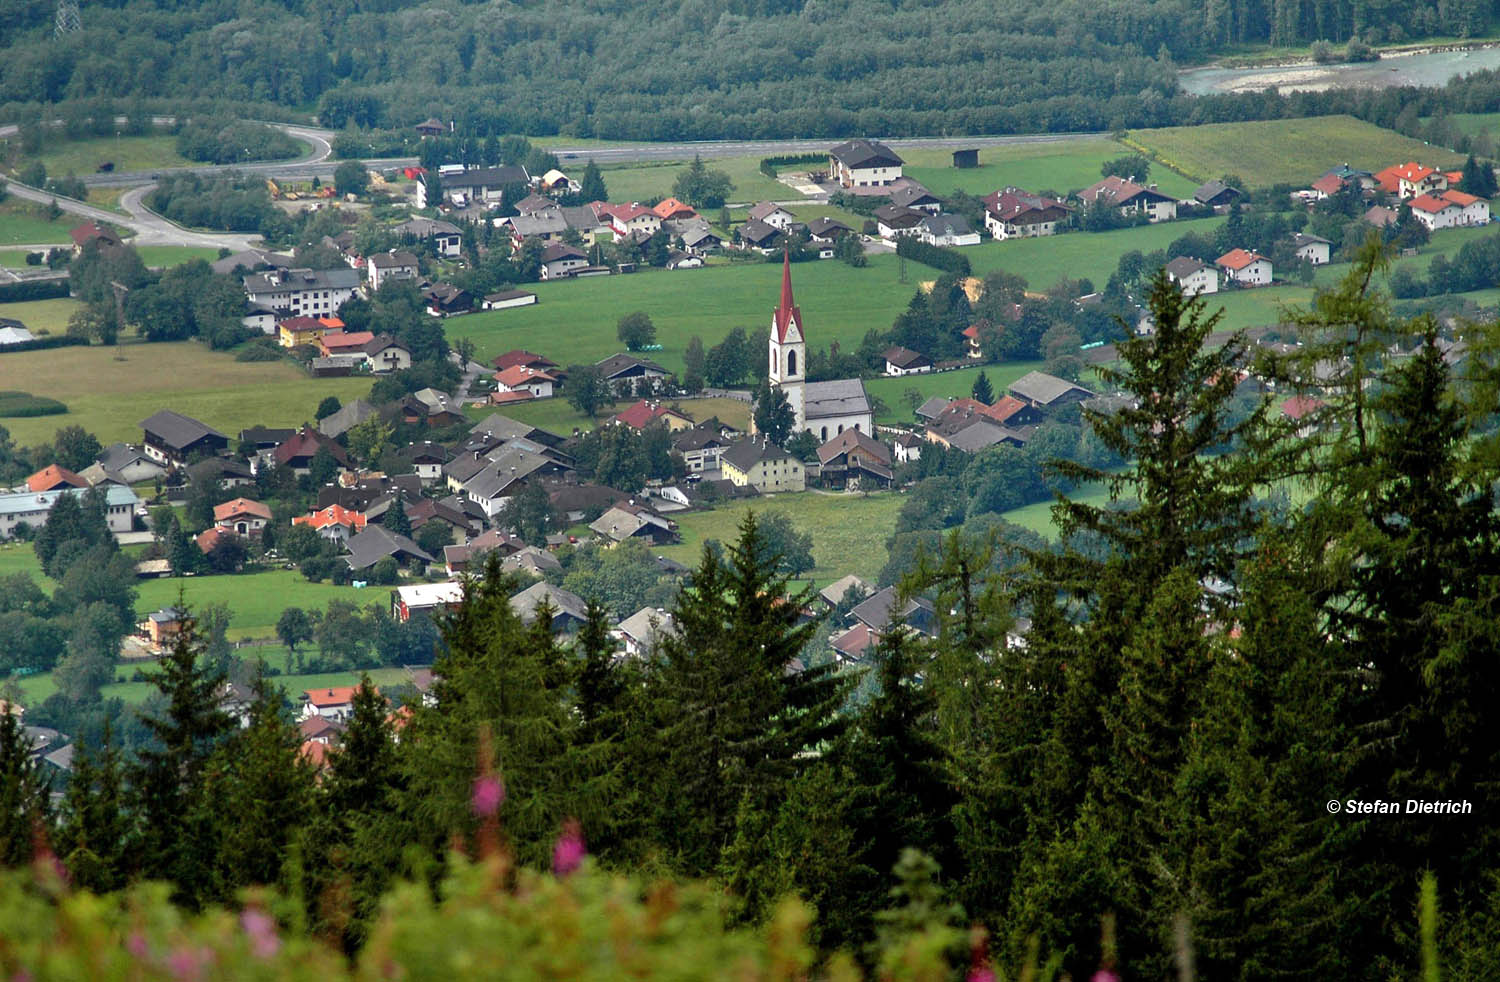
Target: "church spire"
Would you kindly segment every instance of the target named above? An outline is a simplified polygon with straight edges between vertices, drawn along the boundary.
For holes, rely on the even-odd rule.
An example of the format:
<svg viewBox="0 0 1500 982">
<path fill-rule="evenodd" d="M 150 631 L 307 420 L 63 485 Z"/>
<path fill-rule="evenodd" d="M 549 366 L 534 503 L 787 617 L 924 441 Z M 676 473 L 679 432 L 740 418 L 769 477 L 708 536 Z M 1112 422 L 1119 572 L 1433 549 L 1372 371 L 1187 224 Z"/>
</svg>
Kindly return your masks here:
<svg viewBox="0 0 1500 982">
<path fill-rule="evenodd" d="M 784 260 L 780 303 L 775 313 L 774 324 L 778 341 L 786 340 L 786 330 L 789 323 L 795 321 L 800 331 L 801 325 L 800 309 L 796 305 L 794 300 L 791 279 L 789 256 L 789 250 L 784 250 Z"/>
</svg>

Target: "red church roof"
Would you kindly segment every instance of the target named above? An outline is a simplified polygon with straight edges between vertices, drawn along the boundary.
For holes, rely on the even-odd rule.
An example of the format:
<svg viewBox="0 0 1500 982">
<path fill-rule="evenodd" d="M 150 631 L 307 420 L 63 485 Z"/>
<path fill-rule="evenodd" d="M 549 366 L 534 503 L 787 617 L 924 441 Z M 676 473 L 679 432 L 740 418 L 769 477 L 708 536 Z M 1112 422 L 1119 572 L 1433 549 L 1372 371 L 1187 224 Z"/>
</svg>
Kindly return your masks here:
<svg viewBox="0 0 1500 982">
<path fill-rule="evenodd" d="M 774 325 L 778 341 L 785 341 L 787 328 L 794 320 L 800 329 L 802 322 L 800 309 L 794 302 L 790 271 L 789 253 L 784 253 L 784 262 L 780 303 L 775 312 Z"/>
</svg>

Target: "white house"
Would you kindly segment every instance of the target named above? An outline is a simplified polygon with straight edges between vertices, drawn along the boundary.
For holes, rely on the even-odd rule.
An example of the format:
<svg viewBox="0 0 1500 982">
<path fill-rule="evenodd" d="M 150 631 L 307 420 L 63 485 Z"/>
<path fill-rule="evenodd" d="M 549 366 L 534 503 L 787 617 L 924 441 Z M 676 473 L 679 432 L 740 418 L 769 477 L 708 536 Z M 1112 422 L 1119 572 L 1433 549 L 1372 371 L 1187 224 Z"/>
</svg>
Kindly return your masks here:
<svg viewBox="0 0 1500 982">
<path fill-rule="evenodd" d="M 493 375 L 499 392 L 528 392 L 534 398 L 547 398 L 553 395 L 556 378 L 545 371 L 521 365 L 512 365 Z"/>
<path fill-rule="evenodd" d="M 411 358 L 409 349 L 392 335 L 384 334 L 375 337 L 366 344 L 363 349 L 367 364 L 372 372 L 382 374 L 411 368 Z"/>
<path fill-rule="evenodd" d="M 250 304 L 274 310 L 284 317 L 296 316 L 323 317 L 334 315 L 354 294 L 361 280 L 359 270 L 344 268 L 323 270 L 299 269 L 273 269 L 244 277 L 243 284 Z"/>
<path fill-rule="evenodd" d="M 545 281 L 564 278 L 573 271 L 589 265 L 588 256 L 584 251 L 576 247 L 560 243 L 552 243 L 542 251 L 540 278 Z"/>
<path fill-rule="evenodd" d="M 1315 265 L 1322 265 L 1330 262 L 1331 254 L 1331 244 L 1328 240 L 1312 235 L 1301 233 L 1297 233 L 1292 236 L 1296 257 Z"/>
<path fill-rule="evenodd" d="M 920 353 L 901 346 L 896 346 L 884 351 L 885 368 L 884 373 L 891 377 L 901 377 L 907 375 L 932 372 L 933 366 L 931 359 Z"/>
<path fill-rule="evenodd" d="M 922 241 L 934 246 L 959 247 L 976 245 L 980 244 L 980 235 L 970 227 L 962 215 L 943 213 L 921 219 L 916 235 Z"/>
<path fill-rule="evenodd" d="M 42 492 L 25 491 L 0 494 L 0 541 L 11 537 L 18 526 L 24 523 L 33 529 L 39 529 L 46 521 L 52 507 L 62 495 L 79 493 L 70 488 Z M 127 532 L 132 529 L 134 512 L 139 500 L 130 487 L 111 483 L 103 488 L 106 524 L 113 533 Z"/>
<path fill-rule="evenodd" d="M 1216 269 L 1196 259 L 1183 256 L 1172 260 L 1164 267 L 1169 279 L 1173 282 L 1177 283 L 1185 296 L 1217 293 L 1219 286 L 1219 277 Z"/>
<path fill-rule="evenodd" d="M 761 221 L 781 232 L 799 222 L 795 214 L 772 202 L 762 201 L 752 206 L 748 211 L 747 220 L 752 221 Z"/>
<path fill-rule="evenodd" d="M 993 239 L 1000 240 L 1012 238 L 1042 236 L 1055 234 L 1059 223 L 1067 218 L 1069 209 L 1059 201 L 1029 193 L 1015 187 L 1008 187 L 983 197 L 986 209 L 985 224 Z"/>
<path fill-rule="evenodd" d="M 1443 198 L 1463 208 L 1463 215 L 1458 224 L 1463 225 L 1487 225 L 1490 219 L 1490 205 L 1488 201 L 1460 191 L 1449 189 L 1442 194 Z"/>
<path fill-rule="evenodd" d="M 1414 217 L 1430 230 L 1452 227 L 1487 224 L 1489 220 L 1489 207 L 1488 202 L 1462 192 L 1448 190 L 1433 194 L 1423 194 L 1412 199 L 1409 203 Z"/>
<path fill-rule="evenodd" d="M 902 176 L 903 159 L 882 142 L 855 139 L 839 144 L 830 150 L 830 175 L 833 181 L 844 187 L 879 187 L 891 184 Z"/>
<path fill-rule="evenodd" d="M 1088 204 L 1103 203 L 1117 207 L 1123 214 L 1144 213 L 1152 223 L 1174 219 L 1177 211 L 1177 200 L 1158 191 L 1155 185 L 1143 186 L 1120 177 L 1112 175 L 1080 192 L 1079 198 Z"/>
<path fill-rule="evenodd" d="M 353 701 L 357 686 L 345 686 L 322 689 L 304 690 L 299 720 L 306 720 L 316 716 L 340 723 L 348 721 L 353 716 Z"/>
<path fill-rule="evenodd" d="M 370 291 L 378 291 L 382 285 L 390 281 L 415 279 L 418 274 L 418 259 L 413 253 L 393 249 L 385 253 L 380 253 L 370 256 L 367 261 Z"/>
<path fill-rule="evenodd" d="M 409 237 L 418 241 L 429 241 L 438 255 L 448 258 L 455 258 L 461 254 L 462 240 L 461 230 L 451 223 L 418 217 L 396 226 L 392 230 L 395 234 L 404 238 Z"/>
<path fill-rule="evenodd" d="M 528 185 L 530 178 L 522 166 L 502 166 L 501 167 L 472 169 L 446 173 L 440 168 L 440 183 L 443 197 L 454 206 L 463 207 L 472 202 L 488 207 L 500 205 L 506 185 Z M 417 208 L 422 209 L 436 206 L 438 202 L 428 202 L 428 185 L 426 181 L 417 181 Z"/>
<path fill-rule="evenodd" d="M 1258 254 L 1237 248 L 1221 256 L 1216 262 L 1217 267 L 1222 270 L 1229 279 L 1243 286 L 1263 286 L 1272 283 L 1273 269 L 1271 260 Z"/>
</svg>

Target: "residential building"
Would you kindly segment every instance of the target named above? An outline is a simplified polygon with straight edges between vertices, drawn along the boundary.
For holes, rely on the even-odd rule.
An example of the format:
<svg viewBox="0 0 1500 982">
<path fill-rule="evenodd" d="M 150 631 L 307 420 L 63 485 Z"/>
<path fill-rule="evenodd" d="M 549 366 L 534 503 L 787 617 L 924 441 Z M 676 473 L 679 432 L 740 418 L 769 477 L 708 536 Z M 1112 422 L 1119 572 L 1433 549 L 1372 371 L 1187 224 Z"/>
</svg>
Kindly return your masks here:
<svg viewBox="0 0 1500 982">
<path fill-rule="evenodd" d="M 1489 204 L 1482 199 L 1455 190 L 1447 190 L 1434 194 L 1430 193 L 1418 195 L 1408 202 L 1414 217 L 1430 230 L 1469 225 L 1487 224 L 1489 220 Z"/>
<path fill-rule="evenodd" d="M 1449 189 L 1446 173 L 1415 162 L 1409 162 L 1404 164 L 1391 166 L 1377 173 L 1374 178 L 1383 192 L 1394 195 L 1401 201 Z"/>
<path fill-rule="evenodd" d="M 366 347 L 374 341 L 374 335 L 368 331 L 352 332 L 329 332 L 318 339 L 318 347 L 324 358 L 348 358 L 355 364 L 363 364 L 367 359 Z"/>
<path fill-rule="evenodd" d="M 834 218 L 824 216 L 813 219 L 808 225 L 809 234 L 812 241 L 822 244 L 830 244 L 845 235 L 852 234 L 854 230 Z"/>
<path fill-rule="evenodd" d="M 877 208 L 874 213 L 878 234 L 882 239 L 891 240 L 904 235 L 919 235 L 922 231 L 922 222 L 929 216 L 924 212 L 889 204 Z"/>
<path fill-rule="evenodd" d="M 602 204 L 596 207 L 596 212 L 604 222 L 617 242 L 638 232 L 651 236 L 662 227 L 662 219 L 652 210 L 635 202 L 620 205 Z"/>
<path fill-rule="evenodd" d="M 655 387 L 656 381 L 668 378 L 669 374 L 666 369 L 655 363 L 628 353 L 618 353 L 603 360 L 595 365 L 605 381 L 609 382 L 617 393 L 638 395 L 650 391 Z"/>
<path fill-rule="evenodd" d="M 1007 187 L 984 197 L 986 227 L 994 240 L 1051 235 L 1055 234 L 1059 224 L 1067 220 L 1070 209 L 1060 201 L 1031 193 L 1015 187 Z"/>
<path fill-rule="evenodd" d="M 590 530 L 612 546 L 631 539 L 638 539 L 654 545 L 663 545 L 677 540 L 677 524 L 641 505 L 627 502 L 615 505 L 589 525 Z"/>
<path fill-rule="evenodd" d="M 1144 186 L 1112 174 L 1081 192 L 1079 198 L 1088 205 L 1105 204 L 1118 208 L 1122 214 L 1140 213 L 1145 214 L 1150 222 L 1154 223 L 1176 218 L 1177 200 L 1157 190 L 1155 185 Z"/>
<path fill-rule="evenodd" d="M 440 180 L 443 197 L 448 203 L 460 208 L 473 204 L 489 208 L 498 207 L 502 202 L 506 186 L 526 186 L 530 179 L 524 168 L 519 166 L 502 166 L 490 168 L 479 168 L 441 175 Z M 428 186 L 426 181 L 417 181 L 417 209 L 435 207 L 440 203 L 428 201 Z"/>
<path fill-rule="evenodd" d="M 918 225 L 916 235 L 918 239 L 930 245 L 945 247 L 961 247 L 979 245 L 981 235 L 970 227 L 966 218 L 957 214 L 941 213 L 923 218 Z"/>
<path fill-rule="evenodd" d="M 318 422 L 318 429 L 323 435 L 335 439 L 367 419 L 378 414 L 377 408 L 372 404 L 362 399 L 357 399 Z"/>
<path fill-rule="evenodd" d="M 884 375 L 895 377 L 932 372 L 933 366 L 931 359 L 920 353 L 901 346 L 895 346 L 886 350 L 882 356 L 885 362 Z"/>
<path fill-rule="evenodd" d="M 260 268 L 272 268 L 289 269 L 296 263 L 292 256 L 259 249 L 250 249 L 235 253 L 210 263 L 210 267 L 215 274 L 225 275 L 232 274 L 237 270 L 243 268 L 247 273 Z"/>
<path fill-rule="evenodd" d="M 173 638 L 182 631 L 186 617 L 184 610 L 173 607 L 164 607 L 150 614 L 144 624 L 144 633 L 153 645 L 163 646 L 170 643 Z"/>
<path fill-rule="evenodd" d="M 889 196 L 892 204 L 937 215 L 942 212 L 942 201 L 921 184 L 912 181 L 893 189 Z"/>
<path fill-rule="evenodd" d="M 568 227 L 560 209 L 554 206 L 547 210 L 531 214 L 516 215 L 506 220 L 510 226 L 512 243 L 518 249 L 527 239 L 534 238 L 545 245 L 559 241 Z"/>
<path fill-rule="evenodd" d="M 567 277 L 573 271 L 590 265 L 587 253 L 577 247 L 560 243 L 553 243 L 544 249 L 541 256 L 541 268 L 540 277 L 544 280 L 553 280 Z"/>
<path fill-rule="evenodd" d="M 902 177 L 903 160 L 891 148 L 880 142 L 861 139 L 855 139 L 839 144 L 830 150 L 830 177 L 836 183 L 846 188 L 863 187 L 883 187 L 891 184 Z"/>
<path fill-rule="evenodd" d="M 100 468 L 103 476 L 118 483 L 132 485 L 153 480 L 166 474 L 162 464 L 148 455 L 143 448 L 123 443 L 115 443 L 104 449 L 94 466 Z M 79 475 L 90 479 L 89 472 L 94 468 L 89 468 Z"/>
<path fill-rule="evenodd" d="M 423 301 L 428 313 L 433 316 L 444 317 L 468 313 L 473 309 L 473 296 L 467 291 L 445 283 L 435 283 L 422 292 Z"/>
<path fill-rule="evenodd" d="M 282 316 L 332 316 L 355 294 L 361 279 L 359 271 L 345 267 L 325 270 L 297 269 L 273 269 L 243 277 L 243 283 L 249 303 L 277 311 Z"/>
<path fill-rule="evenodd" d="M 902 464 L 915 462 L 920 460 L 922 446 L 925 441 L 915 433 L 905 432 L 897 436 L 893 442 L 893 452 L 895 461 Z"/>
<path fill-rule="evenodd" d="M 462 254 L 462 234 L 460 229 L 449 222 L 418 217 L 393 227 L 391 231 L 402 238 L 417 242 L 429 243 L 437 254 L 445 258 L 456 258 Z"/>
<path fill-rule="evenodd" d="M 664 637 L 677 636 L 678 630 L 671 613 L 661 608 L 645 607 L 620 622 L 611 633 L 623 643 L 625 654 L 631 657 L 648 655 L 654 651 Z"/>
<path fill-rule="evenodd" d="M 274 450 L 271 456 L 277 465 L 289 468 L 300 476 L 308 473 L 313 460 L 319 452 L 326 451 L 340 469 L 349 470 L 354 466 L 343 447 L 334 439 L 305 423 L 297 433 Z"/>
<path fill-rule="evenodd" d="M 345 325 L 337 318 L 328 317 L 318 318 L 307 316 L 296 316 L 281 320 L 277 325 L 278 342 L 283 347 L 291 348 L 303 345 L 316 346 L 324 334 L 343 331 Z"/>
<path fill-rule="evenodd" d="M 1217 269 L 1195 258 L 1184 256 L 1180 256 L 1167 263 L 1164 268 L 1169 280 L 1178 284 L 1184 296 L 1192 296 L 1217 293 L 1219 286 L 1219 275 Z"/>
<path fill-rule="evenodd" d="M 351 570 L 358 572 L 367 569 L 382 559 L 392 557 L 401 565 L 433 562 L 434 558 L 409 538 L 377 525 L 368 525 L 364 530 L 348 540 L 344 545 L 349 553 L 345 558 Z"/>
<path fill-rule="evenodd" d="M 1226 209 L 1237 200 L 1243 197 L 1243 192 L 1218 180 L 1212 180 L 1200 185 L 1194 192 L 1192 201 L 1200 206 L 1211 208 L 1217 211 Z"/>
<path fill-rule="evenodd" d="M 769 255 L 783 233 L 774 226 L 758 220 L 752 219 L 736 229 L 734 234 L 742 247 L 753 248 Z"/>
<path fill-rule="evenodd" d="M 1079 385 L 1039 371 L 1031 371 L 1010 385 L 1007 392 L 1041 410 L 1053 409 L 1068 404 L 1081 402 L 1092 397 L 1096 394 Z"/>
<path fill-rule="evenodd" d="M 747 213 L 747 220 L 761 222 L 779 231 L 784 231 L 799 223 L 796 215 L 780 205 L 766 201 L 761 201 L 750 207 Z"/>
<path fill-rule="evenodd" d="M 1228 279 L 1242 286 L 1262 286 L 1271 284 L 1273 277 L 1273 268 L 1271 260 L 1258 254 L 1237 248 L 1216 259 L 1216 265 Z"/>
<path fill-rule="evenodd" d="M 371 372 L 381 374 L 408 369 L 411 365 L 411 357 L 409 349 L 392 335 L 384 334 L 371 338 L 363 347 L 363 354 Z"/>
<path fill-rule="evenodd" d="M 805 470 L 799 459 L 762 437 L 753 437 L 730 445 L 721 458 L 721 470 L 725 478 L 737 486 L 753 486 L 759 493 L 766 494 L 782 491 L 801 491 L 805 489 Z"/>
<path fill-rule="evenodd" d="M 84 246 L 91 242 L 95 243 L 100 249 L 120 249 L 123 244 L 119 236 L 110 229 L 91 221 L 70 230 L 69 236 L 73 244 L 74 255 L 81 253 Z"/>
<path fill-rule="evenodd" d="M 386 252 L 370 256 L 367 261 L 369 288 L 372 292 L 377 291 L 388 282 L 403 280 L 415 280 L 419 274 L 418 258 L 412 253 L 393 249 Z"/>
<path fill-rule="evenodd" d="M 581 598 L 571 592 L 544 582 L 539 582 L 511 597 L 509 603 L 523 622 L 530 625 L 544 608 L 550 610 L 552 631 L 570 633 L 583 626 L 587 619 L 587 605 Z"/>
<path fill-rule="evenodd" d="M 668 197 L 653 207 L 652 211 L 664 222 L 690 220 L 699 217 L 697 212 L 690 206 L 673 197 Z"/>
<path fill-rule="evenodd" d="M 1486 200 L 1451 188 L 1442 194 L 1442 198 L 1459 206 L 1464 210 L 1457 223 L 1461 226 L 1486 225 L 1490 220 L 1490 203 Z"/>
<path fill-rule="evenodd" d="M 442 479 L 442 466 L 454 458 L 449 449 L 441 444 L 425 441 L 421 443 L 413 443 L 395 452 L 397 457 L 412 466 L 414 473 L 420 478 L 424 485 L 434 483 Z"/>
<path fill-rule="evenodd" d="M 362 512 L 349 509 L 337 504 L 332 504 L 308 515 L 293 517 L 292 525 L 307 525 L 313 528 L 321 537 L 340 545 L 352 538 L 366 527 L 368 520 Z"/>
<path fill-rule="evenodd" d="M 643 430 L 655 423 L 660 423 L 666 426 L 669 431 L 675 432 L 688 429 L 694 425 L 694 421 L 685 414 L 660 402 L 642 399 L 614 416 L 611 421 L 638 430 Z"/>
<path fill-rule="evenodd" d="M 981 360 L 983 355 L 980 324 L 972 324 L 962 332 L 965 342 L 965 357 L 974 360 Z"/>
<path fill-rule="evenodd" d="M 1024 427 L 1042 422 L 1045 415 L 1030 403 L 1011 395 L 1006 395 L 982 411 L 988 417 L 1002 425 L 1014 428 Z"/>
<path fill-rule="evenodd" d="M 265 526 L 272 521 L 271 509 L 263 503 L 240 497 L 213 507 L 214 526 L 247 538 L 255 538 L 260 536 Z"/>
<path fill-rule="evenodd" d="M 347 723 L 353 715 L 353 700 L 359 686 L 345 686 L 304 690 L 302 698 L 302 709 L 299 717 L 299 721 L 307 721 L 314 717 L 320 717 L 334 723 Z"/>
<path fill-rule="evenodd" d="M 552 397 L 557 379 L 547 372 L 537 369 L 516 365 L 495 373 L 493 377 L 500 392 L 524 392 L 534 399 Z"/>
<path fill-rule="evenodd" d="M 29 476 L 25 483 L 25 489 L 34 492 L 42 492 L 65 489 L 85 489 L 91 486 L 87 480 L 78 474 L 59 465 L 52 464 Z"/>
<path fill-rule="evenodd" d="M 185 466 L 191 455 L 215 455 L 227 451 L 229 439 L 226 435 L 197 420 L 164 408 L 140 423 L 144 433 L 143 446 L 147 456 L 165 466 Z"/>
<path fill-rule="evenodd" d="M 717 471 L 720 467 L 720 457 L 731 442 L 722 436 L 718 422 L 714 419 L 679 431 L 672 439 L 672 449 L 682 456 L 689 473 L 696 474 L 706 471 Z"/>
<path fill-rule="evenodd" d="M 391 591 L 391 615 L 393 620 L 400 623 L 407 623 L 414 614 L 430 616 L 436 612 L 456 609 L 463 602 L 463 583 L 456 581 L 401 586 Z"/>
<path fill-rule="evenodd" d="M 1327 264 L 1331 257 L 1331 241 L 1313 235 L 1302 233 L 1295 233 L 1291 236 L 1293 243 L 1294 253 L 1298 259 L 1304 260 L 1313 265 L 1320 265 Z"/>
<path fill-rule="evenodd" d="M 0 493 L 0 540 L 8 539 L 14 534 L 17 527 L 24 524 L 33 530 L 39 529 L 46 521 L 52 507 L 62 495 L 85 493 L 76 489 L 63 488 L 44 492 L 25 491 Z M 139 500 L 132 489 L 123 485 L 108 483 L 97 490 L 104 498 L 106 524 L 112 533 L 128 532 L 132 530 L 134 516 Z"/>
<path fill-rule="evenodd" d="M 889 487 L 893 480 L 891 453 L 883 444 L 858 430 L 846 430 L 819 447 L 817 453 L 820 466 L 820 478 L 826 486 L 838 489 L 867 489 L 871 487 Z"/>
</svg>

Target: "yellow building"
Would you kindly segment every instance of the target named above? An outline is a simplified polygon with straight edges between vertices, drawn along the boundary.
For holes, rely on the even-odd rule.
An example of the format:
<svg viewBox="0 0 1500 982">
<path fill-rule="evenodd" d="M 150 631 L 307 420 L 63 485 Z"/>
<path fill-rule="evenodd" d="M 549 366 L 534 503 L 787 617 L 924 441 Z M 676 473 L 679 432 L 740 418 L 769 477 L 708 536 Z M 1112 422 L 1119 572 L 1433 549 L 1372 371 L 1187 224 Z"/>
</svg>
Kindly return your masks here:
<svg viewBox="0 0 1500 982">
<path fill-rule="evenodd" d="M 319 318 L 304 316 L 298 316 L 281 321 L 278 325 L 279 342 L 281 346 L 291 348 L 302 344 L 316 346 L 324 335 L 343 331 L 344 325 L 340 319 L 331 317 Z"/>
<path fill-rule="evenodd" d="M 746 440 L 732 445 L 721 457 L 721 470 L 724 477 L 736 486 L 753 486 L 760 494 L 805 490 L 805 470 L 798 458 L 763 439 Z"/>
</svg>

